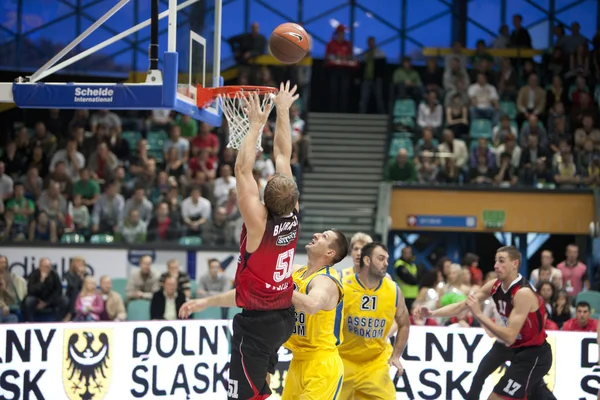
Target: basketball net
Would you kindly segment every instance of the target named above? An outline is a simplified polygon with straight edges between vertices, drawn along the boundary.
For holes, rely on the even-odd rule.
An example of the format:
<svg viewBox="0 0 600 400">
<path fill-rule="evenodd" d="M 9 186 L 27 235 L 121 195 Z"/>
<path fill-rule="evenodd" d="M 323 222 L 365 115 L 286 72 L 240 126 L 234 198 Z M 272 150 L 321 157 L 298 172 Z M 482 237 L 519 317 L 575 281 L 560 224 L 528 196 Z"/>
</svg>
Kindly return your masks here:
<svg viewBox="0 0 600 400">
<path fill-rule="evenodd" d="M 245 105 L 244 100 L 249 92 L 235 92 L 237 93 L 222 94 L 218 97 L 222 100 L 222 105 L 223 113 L 227 119 L 229 128 L 229 140 L 228 147 L 238 150 L 250 128 L 250 122 L 245 110 Z M 265 110 L 267 106 L 273 107 L 274 93 L 267 93 L 262 95 L 261 104 L 261 111 Z M 258 152 L 263 150 L 261 144 L 264 125 L 260 127 L 256 147 Z"/>
</svg>

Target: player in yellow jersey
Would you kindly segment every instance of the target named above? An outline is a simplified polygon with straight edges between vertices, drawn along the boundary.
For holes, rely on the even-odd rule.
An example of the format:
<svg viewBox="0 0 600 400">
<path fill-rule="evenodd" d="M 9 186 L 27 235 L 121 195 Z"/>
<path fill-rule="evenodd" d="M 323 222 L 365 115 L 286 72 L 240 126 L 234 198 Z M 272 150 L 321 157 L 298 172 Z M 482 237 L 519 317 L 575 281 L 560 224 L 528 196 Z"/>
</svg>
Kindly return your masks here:
<svg viewBox="0 0 600 400">
<path fill-rule="evenodd" d="M 352 276 L 360 271 L 360 259 L 361 249 L 367 244 L 368 244 L 374 241 L 368 234 L 361 232 L 356 232 L 352 237 L 350 241 L 350 245 L 351 257 L 353 261 L 353 266 L 345 268 L 341 270 L 341 279 L 343 280 L 348 277 Z"/>
<path fill-rule="evenodd" d="M 292 351 L 292 357 L 282 395 L 282 400 L 314 400 L 329 399 L 338 400 L 341 390 L 344 367 L 337 348 L 342 341 L 343 307 L 343 289 L 333 266 L 348 255 L 348 241 L 341 231 L 329 230 L 322 233 L 315 233 L 311 242 L 305 246 L 308 257 L 308 266 L 293 265 L 293 275 L 295 290 L 292 301 L 296 309 L 296 322 L 294 332 L 284 346 Z M 179 312 L 180 318 L 186 318 L 193 312 L 199 312 L 208 307 L 235 307 L 235 289 L 221 294 L 193 300 L 183 305 Z M 269 360 L 273 370 L 277 360 Z"/>
<path fill-rule="evenodd" d="M 396 398 L 396 388 L 390 376 L 390 366 L 397 368 L 398 375 L 404 373 L 400 358 L 408 340 L 410 321 L 404 298 L 396 283 L 392 280 L 385 278 L 388 265 L 388 253 L 384 244 L 373 242 L 362 247 L 360 262 L 360 272 L 343 279 L 344 299 L 344 340 L 339 349 L 344 365 L 344 380 L 340 400 L 387 400 Z M 395 320 L 398 327 L 396 340 L 393 349 L 387 338 Z"/>
</svg>

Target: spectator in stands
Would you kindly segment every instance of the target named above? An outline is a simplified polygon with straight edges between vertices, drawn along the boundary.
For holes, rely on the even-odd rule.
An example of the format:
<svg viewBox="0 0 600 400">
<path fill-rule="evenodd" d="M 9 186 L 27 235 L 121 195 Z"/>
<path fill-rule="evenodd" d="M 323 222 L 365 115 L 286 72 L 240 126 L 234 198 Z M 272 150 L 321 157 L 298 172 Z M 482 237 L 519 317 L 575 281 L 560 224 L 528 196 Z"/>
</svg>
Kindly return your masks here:
<svg viewBox="0 0 600 400">
<path fill-rule="evenodd" d="M 248 65 L 253 58 L 266 53 L 267 39 L 260 32 L 260 26 L 258 22 L 253 22 L 251 26 L 251 33 L 245 33 L 237 36 L 230 39 L 229 42 L 232 47 L 236 61 L 239 65 Z"/>
<path fill-rule="evenodd" d="M 32 200 L 28 199 L 23 195 L 25 194 L 23 185 L 20 181 L 14 184 L 14 193 L 13 197 L 6 202 L 6 209 L 11 210 L 14 214 L 14 221 L 16 224 L 27 225 L 31 219 L 35 212 L 35 204 Z"/>
<path fill-rule="evenodd" d="M 20 314 L 19 310 L 22 302 L 25 298 L 27 294 L 27 281 L 22 277 L 9 270 L 9 264 L 6 256 L 0 255 L 0 278 L 4 281 L 8 295 L 12 299 L 11 302 L 7 302 L 5 297 L 5 303 L 10 309 L 12 313 Z"/>
<path fill-rule="evenodd" d="M 583 172 L 588 171 L 588 176 L 589 174 L 588 167 L 592 165 L 598 158 L 598 152 L 594 148 L 594 142 L 590 138 L 586 138 L 583 143 L 582 151 L 577 152 L 577 157 L 576 164 L 578 170 Z"/>
<path fill-rule="evenodd" d="M 165 170 L 169 176 L 173 178 L 182 185 L 186 185 L 186 164 L 184 164 L 182 158 L 179 156 L 177 148 L 173 146 L 167 151 L 165 161 Z"/>
<path fill-rule="evenodd" d="M 228 291 L 231 287 L 231 282 L 224 274 L 219 261 L 215 258 L 208 260 L 208 273 L 204 274 L 200 279 L 196 295 L 200 298 L 210 296 Z M 228 308 L 221 308 L 221 319 L 228 319 Z"/>
<path fill-rule="evenodd" d="M 368 49 L 362 54 L 362 77 L 360 95 L 359 112 L 365 114 L 367 110 L 371 96 L 374 95 L 378 114 L 385 114 L 385 109 L 383 97 L 383 79 L 386 73 L 386 55 L 380 48 L 376 46 L 375 38 L 371 36 L 367 41 Z"/>
<path fill-rule="evenodd" d="M 571 300 L 565 289 L 562 289 L 557 292 L 555 301 L 553 306 L 553 310 L 551 318 L 561 329 L 564 323 L 570 319 L 571 319 L 574 314 L 574 311 L 570 304 L 571 304 Z"/>
<path fill-rule="evenodd" d="M 166 262 L 167 267 L 167 271 L 161 275 L 160 279 L 160 283 L 163 284 L 168 277 L 172 278 L 176 281 L 177 285 L 177 290 L 184 293 L 185 297 L 189 299 L 192 297 L 191 288 L 191 281 L 189 275 L 184 271 L 180 267 L 179 261 L 176 259 L 171 259 Z"/>
<path fill-rule="evenodd" d="M 214 185 L 213 194 L 216 201 L 218 203 L 224 202 L 227 198 L 231 189 L 236 187 L 236 179 L 232 175 L 232 168 L 228 165 L 220 165 L 219 170 L 219 177 L 214 181 Z"/>
<path fill-rule="evenodd" d="M 547 317 L 549 320 L 552 316 L 553 309 L 553 305 L 555 298 L 556 289 L 553 283 L 548 280 L 542 280 L 541 282 L 534 286 L 544 301 L 546 312 Z"/>
<path fill-rule="evenodd" d="M 473 253 L 466 253 L 463 258 L 462 263 L 463 267 L 468 269 L 471 276 L 471 285 L 477 285 L 481 286 L 483 283 L 483 274 L 479 266 L 479 256 Z"/>
<path fill-rule="evenodd" d="M 148 161 L 151 158 L 148 153 L 148 144 L 146 139 L 141 139 L 137 142 L 136 149 L 136 155 L 131 158 L 130 162 L 129 171 L 132 176 L 136 177 L 143 174 L 146 170 Z"/>
<path fill-rule="evenodd" d="M 573 105 L 571 112 L 571 118 L 570 127 L 572 132 L 579 128 L 583 125 L 583 118 L 586 116 L 591 116 L 594 121 L 594 125 L 597 126 L 598 122 L 598 111 L 596 105 L 592 102 L 590 94 L 586 93 L 581 93 L 579 97 L 580 101 L 579 106 Z"/>
<path fill-rule="evenodd" d="M 460 59 L 454 57 L 450 63 L 450 65 L 446 64 L 446 68 L 444 72 L 444 76 L 443 81 L 444 87 L 447 91 L 458 88 L 458 82 L 461 81 L 464 88 L 469 87 L 470 83 L 470 79 L 468 74 L 465 68 L 461 63 Z"/>
<path fill-rule="evenodd" d="M 46 310 L 55 313 L 56 321 L 62 321 L 65 317 L 69 308 L 69 301 L 62 293 L 62 287 L 59 275 L 53 268 L 49 258 L 44 257 L 39 260 L 39 266 L 29 275 L 27 289 L 27 296 L 22 305 L 23 318 L 25 322 L 33 322 L 36 313 Z"/>
<path fill-rule="evenodd" d="M 5 201 L 9 199 L 13 196 L 14 186 L 14 181 L 10 176 L 5 173 L 5 163 L 0 161 L 0 192 L 1 200 Z"/>
<path fill-rule="evenodd" d="M 9 141 L 6 145 L 3 153 L 0 157 L 0 162 L 3 162 L 5 166 L 5 173 L 13 179 L 17 179 L 25 172 L 26 162 L 26 157 L 22 156 L 20 152 L 17 151 L 17 146 L 15 141 Z"/>
<path fill-rule="evenodd" d="M 456 294 L 467 296 L 471 293 L 471 287 L 464 284 L 463 279 L 463 270 L 460 264 L 452 263 L 448 271 L 448 274 L 446 278 L 446 281 L 442 287 L 438 289 L 438 295 L 440 298 L 440 302 L 442 303 L 446 301 L 443 297 L 451 297 Z M 450 294 L 450 296 L 446 295 Z"/>
<path fill-rule="evenodd" d="M 218 205 L 215 211 L 213 220 L 212 221 L 212 230 L 213 236 L 212 240 L 213 244 L 226 245 L 234 245 L 238 243 L 242 224 L 241 216 L 237 204 L 237 193 L 236 189 L 231 189 L 227 201 Z"/>
<path fill-rule="evenodd" d="M 341 61 L 348 61 L 352 59 L 353 53 L 351 43 L 346 38 L 346 27 L 340 24 L 336 27 L 331 40 L 327 43 L 325 51 L 325 59 L 331 62 L 325 64 L 327 68 L 327 75 L 329 83 L 329 104 L 331 108 L 330 112 L 347 112 L 348 105 L 349 91 L 352 72 L 347 66 L 335 63 Z"/>
<path fill-rule="evenodd" d="M 513 17 L 513 23 L 514 29 L 511 35 L 511 39 L 510 43 L 512 48 L 532 48 L 532 42 L 531 37 L 527 29 L 522 25 L 523 17 L 516 13 Z"/>
<path fill-rule="evenodd" d="M 495 49 L 505 49 L 509 47 L 510 47 L 510 34 L 508 25 L 504 24 L 499 28 L 499 33 L 494 40 L 492 47 Z"/>
<path fill-rule="evenodd" d="M 419 292 L 419 285 L 425 273 L 424 268 L 414 263 L 414 255 L 411 246 L 407 246 L 401 249 L 401 256 L 394 264 L 395 276 L 396 274 L 395 280 L 398 284 L 404 296 L 406 302 L 407 308 L 411 308 Z"/>
<path fill-rule="evenodd" d="M 580 33 L 580 24 L 576 21 L 571 24 L 571 35 L 566 36 L 564 40 L 564 48 L 566 53 L 570 55 L 575 53 L 577 51 L 577 47 L 581 45 L 587 45 L 587 38 Z"/>
<path fill-rule="evenodd" d="M 21 181 L 23 184 L 25 193 L 24 196 L 31 200 L 35 200 L 38 199 L 42 192 L 44 185 L 43 179 L 39 175 L 37 168 L 33 167 L 27 171 L 26 176 L 22 177 Z"/>
<path fill-rule="evenodd" d="M 420 153 L 417 166 L 417 170 L 418 182 L 424 184 L 435 184 L 437 177 L 439 173 L 439 166 L 434 157 L 435 152 L 429 151 Z"/>
<path fill-rule="evenodd" d="M 525 170 L 531 170 L 538 158 L 546 160 L 550 159 L 550 154 L 547 153 L 544 147 L 540 146 L 539 141 L 539 136 L 534 135 L 530 135 L 527 140 L 527 146 L 522 149 L 520 164 L 521 168 L 525 168 Z"/>
<path fill-rule="evenodd" d="M 187 169 L 188 179 L 187 177 L 188 182 L 199 172 L 203 172 L 207 176 L 209 180 L 213 180 L 216 174 L 215 171 L 215 164 L 209 160 L 208 150 L 204 149 L 199 149 L 201 150 L 197 150 L 197 154 L 190 158 Z"/>
<path fill-rule="evenodd" d="M 38 198 L 37 203 L 38 210 L 46 213 L 51 221 L 54 221 L 59 228 L 64 228 L 66 222 L 65 218 L 68 212 L 68 207 L 66 199 L 60 193 L 60 185 L 56 182 L 50 182 L 47 190 L 43 191 L 40 197 Z"/>
<path fill-rule="evenodd" d="M 470 157 L 469 167 L 472 168 L 483 165 L 492 170 L 495 166 L 495 159 L 493 151 L 489 148 L 489 144 L 485 138 L 479 138 L 477 142 L 477 146 L 472 149 Z M 479 157 L 483 157 L 483 164 L 480 162 Z M 483 170 L 482 173 L 486 173 Z"/>
<path fill-rule="evenodd" d="M 175 120 L 175 125 L 179 126 L 182 137 L 189 141 L 195 137 L 198 133 L 198 123 L 196 120 L 185 114 L 178 114 Z"/>
<path fill-rule="evenodd" d="M 458 95 L 460 100 L 460 105 L 464 107 L 469 107 L 470 103 L 470 99 L 467 91 L 468 87 L 465 84 L 463 80 L 457 80 L 455 86 L 450 89 L 446 90 L 445 98 L 444 101 L 444 105 L 447 107 L 451 106 L 453 100 L 456 95 Z"/>
<path fill-rule="evenodd" d="M 46 155 L 43 151 L 43 147 L 35 145 L 32 149 L 29 157 L 27 163 L 26 170 L 29 170 L 31 168 L 37 168 L 41 176 L 45 176 L 48 172 L 48 164 Z"/>
<path fill-rule="evenodd" d="M 2 235 L 2 240 L 7 241 L 23 241 L 27 240 L 28 228 L 26 225 L 14 223 L 14 214 L 12 210 L 8 209 L 5 210 L 3 206 L 3 215 L 4 217 Z"/>
<path fill-rule="evenodd" d="M 498 74 L 497 83 L 498 91 L 500 98 L 511 101 L 515 99 L 517 95 L 518 87 L 518 75 L 516 71 L 513 67 L 509 58 L 502 58 L 500 70 Z"/>
<path fill-rule="evenodd" d="M 41 146 L 45 155 L 51 155 L 56 151 L 57 141 L 56 136 L 48 131 L 44 122 L 38 121 L 34 127 L 34 134 L 32 138 L 31 147 Z"/>
<path fill-rule="evenodd" d="M 156 207 L 155 216 L 151 219 L 147 229 L 147 242 L 172 241 L 176 240 L 180 236 L 178 220 L 170 216 L 169 204 L 165 202 L 160 202 Z"/>
<path fill-rule="evenodd" d="M 100 315 L 100 319 L 104 321 L 124 321 L 127 319 L 127 315 L 123 300 L 120 294 L 113 290 L 112 289 L 112 281 L 110 277 L 105 275 L 100 278 L 100 294 L 102 298 L 104 306 L 104 312 Z"/>
<path fill-rule="evenodd" d="M 567 145 L 563 144 L 560 149 L 560 153 L 556 159 L 556 164 L 554 172 L 554 179 L 558 187 L 566 189 L 573 189 L 582 183 L 582 178 L 580 173 L 577 169 L 573 156 L 571 147 Z"/>
<path fill-rule="evenodd" d="M 460 171 L 468 168 L 467 162 L 468 164 L 469 155 L 467 147 L 464 141 L 460 139 L 456 139 L 453 132 L 449 129 L 445 129 L 443 132 L 442 142 L 438 145 L 438 150 L 441 155 L 441 162 L 442 166 L 446 165 L 448 160 L 452 159 L 455 165 Z"/>
<path fill-rule="evenodd" d="M 522 87 L 519 91 L 517 99 L 517 109 L 519 112 L 517 116 L 517 122 L 519 126 L 534 113 L 539 119 L 544 120 L 543 114 L 546 108 L 546 94 L 544 90 L 539 87 L 539 81 L 536 73 L 529 75 L 527 85 Z"/>
<path fill-rule="evenodd" d="M 126 288 L 126 302 L 139 299 L 150 300 L 152 299 L 154 293 L 160 289 L 159 274 L 152 269 L 152 257 L 148 255 L 143 255 L 139 261 L 139 268 L 134 270 L 129 277 Z"/>
<path fill-rule="evenodd" d="M 519 135 L 520 141 L 520 146 L 524 148 L 528 145 L 528 140 L 529 136 L 537 136 L 539 145 L 543 148 L 547 148 L 549 144 L 548 135 L 544 127 L 538 118 L 538 115 L 532 113 L 528 115 L 528 120 L 522 125 L 521 130 Z"/>
<path fill-rule="evenodd" d="M 185 164 L 187 164 L 189 155 L 190 145 L 189 141 L 181 137 L 181 128 L 177 125 L 171 125 L 169 132 L 169 139 L 166 140 L 163 145 L 163 151 L 166 157 L 168 151 L 171 147 L 175 147 L 177 152 L 178 158 Z"/>
<path fill-rule="evenodd" d="M 438 66 L 437 59 L 433 57 L 429 57 L 426 62 L 426 68 L 423 72 L 421 76 L 423 85 L 426 91 L 435 91 L 438 99 L 442 99 L 444 91 L 443 86 L 443 72 Z"/>
<path fill-rule="evenodd" d="M 81 195 L 82 199 L 82 204 L 89 208 L 93 208 L 98 201 L 100 197 L 100 187 L 97 181 L 91 178 L 91 174 L 88 168 L 84 168 L 80 170 L 80 179 L 73 184 L 73 195 Z"/>
<path fill-rule="evenodd" d="M 74 321 L 99 321 L 102 314 L 104 313 L 105 309 L 104 301 L 101 294 L 97 289 L 95 279 L 91 276 L 86 276 L 83 281 L 83 286 L 81 290 L 78 294 L 75 303 L 75 310 Z"/>
<path fill-rule="evenodd" d="M 473 121 L 481 118 L 490 119 L 493 125 L 498 124 L 499 114 L 499 98 L 495 87 L 487 83 L 487 79 L 486 75 L 482 73 L 477 73 L 477 82 L 469 86 L 468 93 L 471 100 L 471 106 L 469 110 L 470 114 L 470 120 Z"/>
<path fill-rule="evenodd" d="M 417 143 L 415 149 L 416 158 L 417 162 L 424 154 L 426 152 L 432 154 L 426 154 L 429 156 L 434 156 L 437 151 L 437 139 L 434 139 L 433 132 L 430 128 L 425 128 L 422 132 L 422 137 Z"/>
<path fill-rule="evenodd" d="M 470 168 L 469 175 L 469 182 L 472 184 L 493 184 L 496 173 L 494 168 L 489 166 L 487 159 L 485 155 L 480 154 L 475 157 L 476 164 Z"/>
<path fill-rule="evenodd" d="M 165 109 L 155 109 L 151 111 L 149 119 L 147 121 L 147 130 L 152 131 L 158 131 L 167 130 L 173 121 L 171 117 L 171 110 Z"/>
<path fill-rule="evenodd" d="M 76 233 L 83 234 L 84 236 L 89 234 L 90 223 L 91 221 L 89 210 L 82 202 L 82 196 L 78 194 L 73 196 L 72 207 L 70 211 L 73 226 Z"/>
<path fill-rule="evenodd" d="M 109 150 L 107 143 L 103 142 L 98 144 L 96 151 L 91 154 L 88 163 L 88 167 L 90 170 L 94 179 L 101 181 L 114 180 L 114 173 L 119 164 L 117 157 Z"/>
<path fill-rule="evenodd" d="M 589 291 L 589 279 L 587 273 L 587 268 L 585 264 L 578 260 L 579 254 L 579 247 L 574 244 L 567 245 L 565 256 L 565 260 L 557 265 L 557 268 L 562 272 L 563 280 L 563 286 L 569 296 L 575 298 L 584 288 Z"/>
<path fill-rule="evenodd" d="M 564 50 L 561 47 L 555 46 L 550 56 L 548 61 L 545 66 L 547 71 L 546 81 L 550 81 L 552 76 L 558 77 L 559 81 L 561 76 L 565 75 L 568 62 L 568 56 L 564 54 Z"/>
<path fill-rule="evenodd" d="M 92 227 L 91 229 L 93 233 L 113 234 L 117 231 L 118 223 L 123 219 L 123 215 L 125 203 L 123 196 L 117 193 L 117 187 L 114 181 L 112 181 L 107 183 L 104 191 L 94 206 L 92 216 Z"/>
<path fill-rule="evenodd" d="M 600 150 L 600 130 L 593 126 L 594 121 L 592 116 L 587 115 L 582 118 L 582 127 L 576 130 L 574 136 L 575 151 L 580 151 L 583 149 L 583 145 L 586 139 L 589 139 L 593 141 L 594 147 L 596 150 Z"/>
<path fill-rule="evenodd" d="M 46 212 L 40 211 L 35 219 L 29 223 L 29 241 L 38 242 L 45 242 L 56 243 L 58 240 L 58 230 L 56 222 L 50 220 Z"/>
<path fill-rule="evenodd" d="M 52 173 L 49 174 L 45 177 L 43 186 L 49 186 L 50 182 L 55 182 L 59 184 L 60 189 L 60 193 L 68 197 L 71 195 L 73 190 L 72 181 L 66 170 L 66 162 L 57 162 Z M 39 178 L 39 172 L 36 168 L 36 173 Z M 75 181 L 79 180 L 79 173 L 76 180 Z M 28 190 L 27 186 L 25 190 Z"/>
<path fill-rule="evenodd" d="M 595 153 L 590 164 L 580 170 L 584 177 L 584 183 L 587 187 L 594 188 L 600 187 L 600 154 Z M 590 141 L 585 142 L 590 144 Z"/>
<path fill-rule="evenodd" d="M 133 196 L 126 201 L 124 207 L 124 214 L 129 215 L 131 210 L 137 210 L 139 215 L 139 219 L 146 223 L 148 223 L 152 217 L 153 213 L 153 205 L 147 197 L 144 188 L 136 187 L 134 191 Z"/>
<path fill-rule="evenodd" d="M 562 329 L 563 331 L 580 332 L 596 332 L 597 328 L 598 321 L 590 317 L 591 309 L 590 304 L 584 301 L 579 301 L 576 306 L 576 317 L 568 320 L 563 324 Z"/>
<path fill-rule="evenodd" d="M 437 268 L 425 272 L 419 284 L 419 292 L 413 304 L 413 309 L 417 303 L 426 306 L 432 310 L 437 309 L 439 298 L 436 288 L 439 286 L 443 285 L 443 277 L 441 271 Z"/>
<path fill-rule="evenodd" d="M 17 323 L 19 320 L 18 314 L 11 312 L 11 306 L 15 303 L 16 299 L 12 296 L 7 285 L 4 275 L 0 275 L 0 323 Z"/>
<path fill-rule="evenodd" d="M 90 124 L 91 132 L 95 134 L 100 126 L 104 127 L 108 130 L 112 128 L 115 128 L 121 131 L 121 121 L 118 115 L 108 110 L 100 110 L 94 113 L 93 113 L 90 119 Z"/>
<path fill-rule="evenodd" d="M 459 41 L 455 41 L 452 45 L 450 53 L 444 57 L 444 67 L 446 71 L 454 64 L 454 60 L 458 61 L 459 68 L 466 70 L 467 64 L 467 56 L 463 52 L 464 48 L 462 43 Z M 445 86 L 447 90 L 449 88 Z"/>
<path fill-rule="evenodd" d="M 427 94 L 425 101 L 419 104 L 417 118 L 417 125 L 422 129 L 429 128 L 437 132 L 442 125 L 443 119 L 443 108 L 441 104 L 438 103 L 436 91 L 431 90 Z"/>
<path fill-rule="evenodd" d="M 504 114 L 500 118 L 500 123 L 492 129 L 492 146 L 497 147 L 506 142 L 506 141 L 509 136 L 513 137 L 517 137 L 517 132 L 514 126 L 511 125 L 509 116 Z"/>
<path fill-rule="evenodd" d="M 511 154 L 505 152 L 500 154 L 500 159 L 498 165 L 499 166 L 498 171 L 494 179 L 496 183 L 503 187 L 515 185 L 518 181 L 518 174 L 517 170 L 511 163 Z"/>
<path fill-rule="evenodd" d="M 193 235 L 202 236 L 204 225 L 210 220 L 212 212 L 212 204 L 205 198 L 203 198 L 199 187 L 192 187 L 190 191 L 190 197 L 186 198 L 181 204 L 181 216 L 186 228 L 186 234 Z"/>
<path fill-rule="evenodd" d="M 116 157 L 121 163 L 130 159 L 131 155 L 131 151 L 130 146 L 128 141 L 123 138 L 120 130 L 114 128 L 109 130 L 108 141 L 109 151 L 116 156 Z"/>
<path fill-rule="evenodd" d="M 386 181 L 397 182 L 417 182 L 417 175 L 415 166 L 413 161 L 409 159 L 408 152 L 404 149 L 400 149 L 394 159 L 389 159 L 384 178 Z"/>
<path fill-rule="evenodd" d="M 152 297 L 150 307 L 150 318 L 153 320 L 175 320 L 179 319 L 178 314 L 179 310 L 186 300 L 185 295 L 181 292 L 177 290 L 177 283 L 174 277 L 167 277 L 162 286 L 162 290 L 158 290 Z"/>
<path fill-rule="evenodd" d="M 190 144 L 192 149 L 206 149 L 209 154 L 209 160 L 213 163 L 217 161 L 219 150 L 219 139 L 215 134 L 211 132 L 211 127 L 205 123 L 201 123 L 200 126 L 198 135 L 193 139 L 192 139 Z"/>
<path fill-rule="evenodd" d="M 70 138 L 67 143 L 65 149 L 61 149 L 56 152 L 52 158 L 50 163 L 49 170 L 50 173 L 54 172 L 57 163 L 62 162 L 65 164 L 67 174 L 72 180 L 76 181 L 79 177 L 79 170 L 85 167 L 85 157 L 77 149 L 77 143 L 74 138 Z"/>
<path fill-rule="evenodd" d="M 542 274 L 542 271 L 549 271 L 549 280 L 557 289 L 561 289 L 563 284 L 562 273 L 560 269 L 553 267 L 554 258 L 552 252 L 549 250 L 543 250 L 541 254 L 540 261 L 540 267 L 535 269 L 531 272 L 530 279 L 532 286 L 537 287 L 541 283 L 540 274 Z"/>
<path fill-rule="evenodd" d="M 395 90 L 399 98 L 411 98 L 418 104 L 422 97 L 422 83 L 420 75 L 412 66 L 412 59 L 406 56 L 402 58 L 401 66 L 394 71 L 393 78 L 393 83 L 395 86 Z"/>
<path fill-rule="evenodd" d="M 461 97 L 461 94 L 455 93 L 449 106 L 446 107 L 446 127 L 452 130 L 455 136 L 462 139 L 468 137 L 469 129 L 468 110 Z"/>
<path fill-rule="evenodd" d="M 133 208 L 126 213 L 126 217 L 124 220 L 120 220 L 116 232 L 116 240 L 119 242 L 124 242 L 128 244 L 137 244 L 146 242 L 147 230 L 147 222 L 141 220 L 139 212 L 137 209 Z"/>
</svg>

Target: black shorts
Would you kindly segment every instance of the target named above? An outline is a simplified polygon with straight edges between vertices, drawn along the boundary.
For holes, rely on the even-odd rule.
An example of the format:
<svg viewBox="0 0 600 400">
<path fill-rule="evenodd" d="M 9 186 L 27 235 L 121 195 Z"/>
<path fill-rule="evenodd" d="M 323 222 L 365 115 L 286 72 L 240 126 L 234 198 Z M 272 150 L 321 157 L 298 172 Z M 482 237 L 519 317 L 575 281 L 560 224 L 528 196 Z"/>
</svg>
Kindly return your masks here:
<svg viewBox="0 0 600 400">
<path fill-rule="evenodd" d="M 543 379 L 550 370 L 552 363 L 552 352 L 549 344 L 546 342 L 540 346 L 521 348 L 515 349 L 510 365 L 503 376 L 494 388 L 493 392 L 502 398 L 507 399 L 525 399 L 527 394 L 532 392 L 532 389 L 541 386 L 545 386 Z"/>
<path fill-rule="evenodd" d="M 262 311 L 250 311 L 244 310 L 233 318 L 233 334 L 231 346 L 231 356 L 228 389 L 228 400 L 258 400 L 267 399 L 272 393 L 266 380 L 268 374 L 273 374 L 278 360 L 278 350 L 289 338 L 293 331 L 295 323 L 295 317 L 294 308 L 284 310 Z"/>
</svg>

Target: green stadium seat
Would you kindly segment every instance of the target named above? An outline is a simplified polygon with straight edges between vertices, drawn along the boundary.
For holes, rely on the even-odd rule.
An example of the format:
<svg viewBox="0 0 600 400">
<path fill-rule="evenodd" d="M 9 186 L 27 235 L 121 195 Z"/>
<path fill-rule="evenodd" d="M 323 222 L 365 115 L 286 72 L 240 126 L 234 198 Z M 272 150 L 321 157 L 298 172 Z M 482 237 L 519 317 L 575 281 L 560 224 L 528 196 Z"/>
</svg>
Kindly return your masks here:
<svg viewBox="0 0 600 400">
<path fill-rule="evenodd" d="M 218 307 L 210 307 L 204 310 L 205 311 L 193 313 L 193 318 L 196 319 L 204 319 L 204 320 L 208 319 L 212 320 L 217 319 L 221 319 L 221 309 Z"/>
<path fill-rule="evenodd" d="M 126 299 L 126 291 L 127 279 L 123 278 L 115 278 L 113 279 L 112 280 L 112 289 L 120 295 L 124 302 Z"/>
<path fill-rule="evenodd" d="M 517 108 L 515 103 L 510 101 L 501 101 L 499 104 L 501 112 L 506 115 L 512 120 L 516 118 L 517 114 Z"/>
<path fill-rule="evenodd" d="M 482 138 L 491 139 L 492 135 L 492 125 L 490 120 L 484 119 L 476 119 L 471 122 L 470 129 L 470 134 L 471 138 L 475 139 Z"/>
<path fill-rule="evenodd" d="M 114 241 L 114 236 L 106 234 L 94 234 L 90 239 L 90 243 L 95 244 L 106 244 L 113 243 Z"/>
<path fill-rule="evenodd" d="M 195 298 L 196 296 L 196 292 L 198 287 L 198 283 L 197 281 L 192 279 L 190 282 L 190 289 L 192 298 Z"/>
<path fill-rule="evenodd" d="M 590 305 L 592 317 L 593 318 L 597 319 L 600 314 L 600 292 L 595 291 L 591 291 L 587 291 L 579 293 L 576 298 L 576 303 L 583 301 L 589 303 Z"/>
<path fill-rule="evenodd" d="M 415 125 L 415 121 L 413 117 L 405 116 L 403 117 L 395 117 L 393 123 L 396 126 L 400 126 L 400 130 L 406 129 L 410 131 L 414 129 Z"/>
<path fill-rule="evenodd" d="M 416 105 L 413 99 L 397 99 L 394 104 L 394 108 L 393 113 L 394 117 L 409 117 L 414 118 L 416 115 Z"/>
<path fill-rule="evenodd" d="M 202 244 L 202 239 L 199 237 L 191 236 L 187 236 L 185 237 L 181 237 L 179 240 L 179 245 L 184 246 L 201 246 Z"/>
<path fill-rule="evenodd" d="M 439 143 L 438 139 L 433 138 L 432 142 L 435 148 L 437 148 L 439 144 Z M 419 147 L 423 145 L 424 141 L 422 138 L 417 141 L 417 146 L 415 147 Z"/>
<path fill-rule="evenodd" d="M 140 132 L 136 131 L 123 131 L 121 135 L 124 140 L 127 141 L 132 152 L 136 152 L 137 146 L 138 141 L 142 139 L 142 135 Z"/>
<path fill-rule="evenodd" d="M 409 139 L 413 137 L 413 133 L 412 132 L 404 131 L 393 132 L 393 138 L 400 138 Z"/>
<path fill-rule="evenodd" d="M 127 308 L 127 321 L 146 321 L 150 320 L 150 300 L 133 300 L 128 303 Z"/>
<path fill-rule="evenodd" d="M 84 236 L 76 233 L 66 233 L 61 236 L 60 242 L 64 244 L 74 244 L 85 243 L 85 240 L 86 241 Z"/>
</svg>

